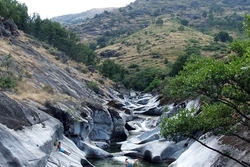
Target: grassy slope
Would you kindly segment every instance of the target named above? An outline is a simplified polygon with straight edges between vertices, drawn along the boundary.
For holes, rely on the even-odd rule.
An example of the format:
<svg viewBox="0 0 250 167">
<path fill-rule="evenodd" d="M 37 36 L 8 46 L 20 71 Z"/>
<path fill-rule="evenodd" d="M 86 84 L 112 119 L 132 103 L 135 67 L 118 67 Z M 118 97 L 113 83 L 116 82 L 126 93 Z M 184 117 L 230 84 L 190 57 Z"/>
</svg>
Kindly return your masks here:
<svg viewBox="0 0 250 167">
<path fill-rule="evenodd" d="M 248 8 L 244 8 L 244 6 L 233 6 L 229 4 L 215 1 L 198 1 L 200 7 L 196 8 L 191 6 L 192 0 L 180 0 L 176 1 L 164 0 L 153 1 L 149 0 L 138 0 L 121 10 L 129 13 L 138 11 L 142 11 L 152 13 L 155 11 L 164 7 L 171 11 L 169 14 L 160 15 L 156 17 L 145 14 L 146 15 L 140 15 L 133 18 L 126 15 L 122 17 L 119 10 L 114 10 L 108 17 L 95 18 L 85 24 L 89 24 L 97 22 L 100 24 L 94 26 L 96 31 L 104 32 L 107 30 L 103 30 L 101 25 L 108 25 L 109 20 L 120 19 L 119 25 L 117 22 L 111 29 L 118 29 L 122 27 L 131 27 L 142 22 L 149 21 L 150 25 L 145 28 L 140 30 L 129 36 L 123 35 L 118 38 L 113 38 L 114 45 L 110 45 L 104 48 L 98 49 L 97 53 L 110 49 L 120 52 L 123 56 L 113 58 L 116 62 L 127 67 L 132 64 L 137 64 L 142 68 L 152 66 L 164 67 L 164 60 L 167 59 L 172 62 L 175 62 L 177 56 L 183 53 L 185 46 L 190 46 L 195 45 L 202 49 L 205 46 L 213 42 L 214 34 L 224 30 L 224 28 L 219 26 L 207 27 L 205 25 L 203 33 L 194 27 L 202 24 L 206 25 L 208 20 L 208 16 L 205 18 L 201 17 L 198 19 L 192 19 L 189 15 L 196 15 L 200 16 L 203 11 L 209 12 L 210 6 L 217 4 L 223 4 L 223 10 L 222 14 L 215 12 L 213 13 L 215 18 L 224 18 L 235 13 L 244 17 L 244 14 Z M 216 55 L 220 57 L 226 56 L 228 43 L 220 44 L 223 51 L 218 50 L 209 52 L 202 50 L 202 55 L 207 56 Z M 180 23 L 181 18 L 189 21 L 190 26 L 186 27 L 184 31 L 179 31 Z M 83 33 L 82 36 L 84 42 L 95 39 L 97 36 L 88 35 L 87 33 Z M 164 20 L 164 25 L 161 27 L 154 25 L 154 21 L 159 17 Z M 239 38 L 241 34 L 232 30 L 227 30 L 232 37 Z M 185 6 L 186 10 L 176 9 L 175 11 L 174 7 Z M 195 44 L 191 42 L 194 40 L 199 42 Z"/>
<path fill-rule="evenodd" d="M 5 38 L 0 38 L 0 59 L 7 55 L 11 55 L 12 62 L 17 70 L 19 71 L 15 71 L 15 77 L 21 76 L 21 80 L 19 80 L 17 86 L 13 92 L 13 93 L 8 94 L 12 97 L 21 101 L 24 100 L 32 100 L 37 102 L 43 104 L 47 101 L 59 101 L 65 99 L 74 99 L 67 94 L 63 94 L 59 92 L 50 92 L 46 90 L 46 86 L 50 87 L 51 86 L 37 81 L 32 71 L 34 70 L 39 71 L 46 74 L 46 70 L 50 70 L 48 65 L 48 69 L 41 68 L 44 61 L 42 60 L 45 59 L 49 62 L 55 64 L 59 68 L 63 70 L 69 67 L 71 68 L 71 76 L 80 79 L 78 80 L 92 81 L 98 83 L 102 78 L 97 72 L 93 73 L 89 72 L 84 73 L 75 69 L 79 68 L 85 71 L 88 71 L 87 67 L 83 65 L 69 60 L 68 62 L 64 64 L 59 60 L 57 60 L 55 56 L 51 54 L 53 49 L 53 53 L 57 52 L 60 54 L 55 48 L 46 44 L 35 39 L 31 38 L 19 30 L 20 36 L 14 38 L 23 44 L 27 49 L 31 48 L 40 53 L 43 59 L 41 59 L 37 58 L 37 56 L 30 53 L 25 52 L 21 47 L 15 45 L 11 45 L 11 39 Z M 112 82 L 106 79 L 104 84 L 111 86 Z"/>
<path fill-rule="evenodd" d="M 186 26 L 184 31 L 178 30 L 179 24 L 174 21 L 169 17 L 165 17 L 163 26 L 150 25 L 150 26 L 136 33 L 124 38 L 118 39 L 116 44 L 97 50 L 98 54 L 99 53 L 108 49 L 116 50 L 122 53 L 122 57 L 114 58 L 118 63 L 123 65 L 128 66 L 132 64 L 136 64 L 142 67 L 155 66 L 164 67 L 164 60 L 167 59 L 172 62 L 174 62 L 177 56 L 183 53 L 184 48 L 188 45 L 192 45 L 191 39 L 199 41 L 199 45 L 202 46 L 208 45 L 209 43 L 213 41 L 213 37 L 199 32 Z M 207 54 L 204 51 L 203 54 Z"/>
</svg>

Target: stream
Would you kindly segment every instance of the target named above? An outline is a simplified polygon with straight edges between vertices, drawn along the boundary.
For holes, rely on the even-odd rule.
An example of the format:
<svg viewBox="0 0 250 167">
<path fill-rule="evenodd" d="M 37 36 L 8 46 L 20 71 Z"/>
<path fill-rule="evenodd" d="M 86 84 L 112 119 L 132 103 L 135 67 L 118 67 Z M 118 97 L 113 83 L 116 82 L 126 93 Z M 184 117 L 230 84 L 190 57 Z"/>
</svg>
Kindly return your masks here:
<svg viewBox="0 0 250 167">
<path fill-rule="evenodd" d="M 134 114 L 134 118 L 131 122 L 135 125 L 136 129 L 135 131 L 129 131 L 130 136 L 129 134 L 127 141 L 123 141 L 126 142 L 130 139 L 135 137 L 140 134 L 141 134 L 146 131 L 149 131 L 154 128 L 159 116 L 156 115 L 152 116 L 145 115 L 144 111 L 148 111 L 151 108 L 156 108 L 160 104 L 159 103 L 156 96 L 148 95 L 148 94 L 145 96 L 140 98 L 134 99 L 124 98 L 122 102 L 122 103 L 126 104 L 126 106 L 132 110 Z M 115 156 L 114 157 L 100 160 L 93 159 L 89 159 L 90 162 L 97 167 L 125 167 L 125 161 L 126 157 L 132 164 L 134 162 L 134 158 L 130 157 L 124 155 L 122 150 L 121 149 L 121 143 L 114 143 L 110 148 L 106 150 L 107 152 L 111 153 Z M 166 167 L 169 165 L 165 163 L 160 164 L 158 163 L 151 163 L 146 161 L 140 158 L 139 163 L 140 161 L 139 166 L 142 167 Z"/>
<path fill-rule="evenodd" d="M 125 163 L 124 162 L 127 157 L 131 163 L 132 162 L 135 161 L 129 157 L 121 156 L 118 157 L 114 157 L 109 159 L 99 160 L 89 160 L 91 163 L 97 167 L 125 167 Z M 168 167 L 168 164 L 154 164 L 141 160 L 140 161 L 140 167 Z"/>
<path fill-rule="evenodd" d="M 125 163 L 124 162 L 126 158 L 127 160 L 128 158 L 129 162 L 134 162 L 134 159 L 130 157 L 126 156 L 120 155 L 120 146 L 121 145 L 118 144 L 114 145 L 106 151 L 116 154 L 117 152 L 117 156 L 114 156 L 114 157 L 101 160 L 96 160 L 92 159 L 88 160 L 94 165 L 97 167 L 125 167 Z M 140 159 L 140 162 L 139 167 L 168 167 L 168 164 L 154 164 Z"/>
</svg>

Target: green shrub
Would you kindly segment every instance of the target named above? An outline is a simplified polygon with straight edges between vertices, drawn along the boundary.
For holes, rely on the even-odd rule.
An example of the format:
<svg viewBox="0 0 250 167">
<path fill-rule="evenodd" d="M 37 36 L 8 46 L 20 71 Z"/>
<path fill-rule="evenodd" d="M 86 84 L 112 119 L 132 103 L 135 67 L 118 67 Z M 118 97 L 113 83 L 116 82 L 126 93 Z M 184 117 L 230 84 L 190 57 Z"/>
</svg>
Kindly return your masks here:
<svg viewBox="0 0 250 167">
<path fill-rule="evenodd" d="M 210 45 L 207 45 L 202 48 L 202 50 L 209 51 L 216 51 L 221 49 L 221 48 L 220 44 L 216 43 L 210 43 Z"/>
<path fill-rule="evenodd" d="M 132 64 L 127 67 L 129 68 L 138 68 L 140 66 L 136 64 Z"/>
<path fill-rule="evenodd" d="M 54 92 L 53 88 L 49 85 L 45 85 L 44 87 L 43 85 L 43 90 L 48 93 L 53 94 Z"/>
<path fill-rule="evenodd" d="M 96 94 L 99 90 L 98 84 L 96 82 L 92 81 L 88 82 L 87 82 L 86 86 L 91 90 L 90 95 L 92 91 L 96 92 Z"/>
<path fill-rule="evenodd" d="M 1 75 L 0 80 L 0 88 L 6 89 L 10 88 L 14 88 L 15 87 L 17 83 L 16 84 L 16 79 L 12 76 L 2 77 Z"/>
<path fill-rule="evenodd" d="M 178 27 L 179 32 L 180 31 L 184 31 L 185 29 L 186 28 L 182 25 Z"/>
<path fill-rule="evenodd" d="M 160 58 L 162 56 L 158 55 L 153 55 L 152 58 Z"/>
<path fill-rule="evenodd" d="M 189 42 L 196 44 L 200 42 L 199 41 L 195 39 L 189 39 Z"/>
</svg>

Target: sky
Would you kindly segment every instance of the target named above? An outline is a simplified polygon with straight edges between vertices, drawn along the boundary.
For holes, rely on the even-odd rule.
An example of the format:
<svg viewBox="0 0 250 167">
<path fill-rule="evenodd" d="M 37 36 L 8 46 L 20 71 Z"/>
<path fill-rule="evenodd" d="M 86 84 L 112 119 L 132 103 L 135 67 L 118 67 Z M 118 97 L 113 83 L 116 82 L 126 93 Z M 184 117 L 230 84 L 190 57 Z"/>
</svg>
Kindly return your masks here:
<svg viewBox="0 0 250 167">
<path fill-rule="evenodd" d="M 34 13 L 38 13 L 41 17 L 42 19 L 49 18 L 49 19 L 53 17 L 69 14 L 71 14 L 80 13 L 94 8 L 115 7 L 123 7 L 135 1 L 136 0 L 16 0 L 21 3 L 25 3 L 28 8 L 28 14 L 31 15 Z"/>
</svg>

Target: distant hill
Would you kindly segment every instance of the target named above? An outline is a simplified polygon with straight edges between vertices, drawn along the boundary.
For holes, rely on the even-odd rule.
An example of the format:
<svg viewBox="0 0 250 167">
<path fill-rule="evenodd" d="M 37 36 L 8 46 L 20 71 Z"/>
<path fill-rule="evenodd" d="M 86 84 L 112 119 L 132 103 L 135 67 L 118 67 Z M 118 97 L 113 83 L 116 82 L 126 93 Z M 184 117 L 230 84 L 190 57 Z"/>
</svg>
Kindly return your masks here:
<svg viewBox="0 0 250 167">
<path fill-rule="evenodd" d="M 244 19 L 244 15 L 250 11 L 250 1 L 244 0 L 154 0 L 137 0 L 124 7 L 97 14 L 92 18 L 70 25 L 69 29 L 77 33 L 83 43 L 87 44 L 96 45 L 96 51 L 104 58 L 112 58 L 117 62 L 127 67 L 134 64 L 138 65 L 141 68 L 151 66 L 165 67 L 167 62 L 174 62 L 179 54 L 183 54 L 186 47 L 199 49 L 202 55 L 209 56 L 222 57 L 228 55 L 228 42 L 214 42 L 215 35 L 221 31 L 227 31 L 234 39 L 239 37 L 244 33 L 242 23 Z"/>
<path fill-rule="evenodd" d="M 122 8 L 116 9 L 110 12 L 105 12 L 98 14 L 93 18 L 82 22 L 76 25 L 72 25 L 70 28 L 79 34 L 83 39 L 96 39 L 101 36 L 110 37 L 110 39 L 114 39 L 114 37 L 118 37 L 130 35 L 135 32 L 155 23 L 158 18 L 171 18 L 171 22 L 175 21 L 188 26 L 195 28 L 200 31 L 211 31 L 212 28 L 223 29 L 232 29 L 233 26 L 239 28 L 244 16 L 244 14 L 250 11 L 250 1 L 242 0 L 211 0 L 207 1 L 203 0 L 166 0 L 136 0 L 135 2 Z"/>
<path fill-rule="evenodd" d="M 93 18 L 96 14 L 99 14 L 105 11 L 111 11 L 116 8 L 112 7 L 109 7 L 111 8 L 95 8 L 87 11 L 81 12 L 83 13 L 72 14 L 64 15 L 56 17 L 51 18 L 52 21 L 55 21 L 61 23 L 63 25 L 67 25 L 76 24 L 82 22 L 86 19 L 89 18 L 89 19 Z"/>
</svg>

